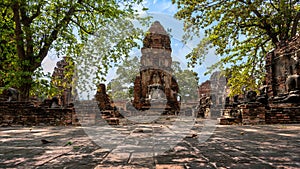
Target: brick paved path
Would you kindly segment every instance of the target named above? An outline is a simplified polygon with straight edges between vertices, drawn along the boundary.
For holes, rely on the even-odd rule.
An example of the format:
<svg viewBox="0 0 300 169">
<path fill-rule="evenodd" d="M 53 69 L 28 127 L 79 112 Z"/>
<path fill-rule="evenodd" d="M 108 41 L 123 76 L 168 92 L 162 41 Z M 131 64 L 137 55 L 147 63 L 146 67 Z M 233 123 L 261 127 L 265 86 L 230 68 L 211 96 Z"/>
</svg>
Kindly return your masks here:
<svg viewBox="0 0 300 169">
<path fill-rule="evenodd" d="M 167 151 L 161 154 L 157 154 L 153 148 L 141 145 L 140 139 L 146 138 L 152 135 L 158 124 L 144 124 L 139 126 L 139 130 L 130 130 L 125 126 L 119 126 L 116 130 L 129 135 L 121 141 L 121 144 L 111 148 L 103 147 L 91 140 L 82 127 L 4 127 L 0 128 L 0 168 L 89 168 L 156 168 L 160 169 L 203 168 L 235 168 L 239 169 L 285 168 L 300 168 L 300 124 L 282 125 L 240 126 L 218 126 L 211 137 L 205 143 L 199 143 L 198 139 L 199 137 L 199 131 L 202 126 L 196 124 L 176 145 L 166 149 Z M 163 137 L 157 138 L 156 143 L 165 143 L 169 141 Z M 107 138 L 107 144 L 112 144 L 108 131 L 107 135 L 102 137 Z M 134 148 L 139 151 L 122 151 L 123 148 Z M 41 139 L 52 141 L 52 143 L 42 144 Z M 168 124 L 158 126 L 162 128 L 168 127 Z"/>
</svg>

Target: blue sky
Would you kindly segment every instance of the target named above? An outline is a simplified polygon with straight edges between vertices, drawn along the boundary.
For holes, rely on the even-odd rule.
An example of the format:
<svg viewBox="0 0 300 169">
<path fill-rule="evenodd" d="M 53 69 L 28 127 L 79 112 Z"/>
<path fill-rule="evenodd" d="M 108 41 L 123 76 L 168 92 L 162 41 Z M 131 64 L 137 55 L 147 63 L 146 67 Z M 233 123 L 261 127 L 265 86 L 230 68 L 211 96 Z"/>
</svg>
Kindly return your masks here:
<svg viewBox="0 0 300 169">
<path fill-rule="evenodd" d="M 150 9 L 146 12 L 140 10 L 139 12 L 143 15 L 149 15 L 153 17 L 153 21 L 157 20 L 163 25 L 165 29 L 172 28 L 171 34 L 172 36 L 171 40 L 172 52 L 172 59 L 181 63 L 182 68 L 187 68 L 187 61 L 185 57 L 197 44 L 200 41 L 201 37 L 196 37 L 191 41 L 186 44 L 181 43 L 183 34 L 184 34 L 183 27 L 183 22 L 178 20 L 173 17 L 177 10 L 177 6 L 172 4 L 171 0 L 145 0 L 142 5 Z M 214 50 L 210 50 L 208 54 L 208 58 L 202 66 L 197 65 L 193 70 L 198 73 L 199 79 L 199 83 L 203 82 L 209 78 L 208 76 L 204 76 L 204 72 L 206 71 L 206 66 L 208 66 L 215 62 L 217 58 L 214 54 Z M 57 61 L 59 60 L 54 52 L 49 52 L 48 57 L 45 58 L 42 64 L 42 66 L 46 72 L 52 72 L 55 66 Z M 114 70 L 111 70 L 108 75 L 108 80 L 110 79 L 109 77 L 114 77 Z M 138 9 L 142 9 L 141 5 L 135 7 Z"/>
</svg>

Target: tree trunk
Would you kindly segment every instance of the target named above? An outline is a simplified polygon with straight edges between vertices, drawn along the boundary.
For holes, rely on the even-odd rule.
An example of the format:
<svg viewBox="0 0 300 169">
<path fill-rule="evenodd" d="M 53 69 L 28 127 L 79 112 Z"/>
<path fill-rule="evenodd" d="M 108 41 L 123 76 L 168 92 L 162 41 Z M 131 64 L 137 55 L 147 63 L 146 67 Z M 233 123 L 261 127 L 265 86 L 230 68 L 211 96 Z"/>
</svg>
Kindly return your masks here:
<svg viewBox="0 0 300 169">
<path fill-rule="evenodd" d="M 27 77 L 22 77 L 23 81 L 22 79 L 22 84 L 20 84 L 19 89 L 18 87 L 20 93 L 19 97 L 19 101 L 30 101 L 30 90 L 32 86 L 32 78 L 29 76 L 25 76 Z"/>
</svg>

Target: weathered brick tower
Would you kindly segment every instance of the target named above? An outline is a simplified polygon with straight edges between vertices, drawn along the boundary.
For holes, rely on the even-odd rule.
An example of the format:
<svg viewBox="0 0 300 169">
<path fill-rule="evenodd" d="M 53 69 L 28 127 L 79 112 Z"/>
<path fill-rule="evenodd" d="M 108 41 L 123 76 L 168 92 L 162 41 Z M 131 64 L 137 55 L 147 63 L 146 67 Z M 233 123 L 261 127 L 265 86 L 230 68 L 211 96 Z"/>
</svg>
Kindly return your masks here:
<svg viewBox="0 0 300 169">
<path fill-rule="evenodd" d="M 166 31 L 158 21 L 155 21 L 151 26 L 146 35 L 143 41 L 143 46 L 141 50 L 142 54 L 141 61 L 140 73 L 136 78 L 134 84 L 134 95 L 133 106 L 140 110 L 145 110 L 150 108 L 161 109 L 167 112 L 174 112 L 179 111 L 178 92 L 179 90 L 178 85 L 175 79 L 172 75 L 172 71 L 171 66 L 172 62 L 171 53 L 172 51 L 170 43 L 171 43 L 170 38 Z"/>
<path fill-rule="evenodd" d="M 59 96 L 58 96 L 61 101 L 61 106 L 65 107 L 69 106 L 69 104 L 74 102 L 74 96 L 72 96 L 72 88 L 73 70 L 73 64 L 74 64 L 71 57 L 63 57 L 63 59 L 57 62 L 56 66 L 52 75 L 52 84 L 57 88 L 60 93 Z"/>
</svg>

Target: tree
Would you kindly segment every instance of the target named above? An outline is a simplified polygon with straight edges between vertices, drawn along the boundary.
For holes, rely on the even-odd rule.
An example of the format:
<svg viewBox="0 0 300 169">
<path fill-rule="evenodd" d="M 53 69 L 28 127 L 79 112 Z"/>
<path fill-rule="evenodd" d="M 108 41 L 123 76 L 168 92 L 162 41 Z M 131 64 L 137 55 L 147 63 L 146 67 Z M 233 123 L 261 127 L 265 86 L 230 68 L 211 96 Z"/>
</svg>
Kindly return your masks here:
<svg viewBox="0 0 300 169">
<path fill-rule="evenodd" d="M 84 43 L 98 30 L 104 27 L 109 23 L 122 19 L 130 18 L 134 17 L 135 10 L 133 10 L 133 4 L 142 2 L 141 0 L 121 1 L 117 1 L 111 0 L 107 1 L 89 0 L 78 0 L 74 1 L 60 0 L 45 1 L 41 0 L 3 0 L 0 2 L 1 12 L 0 20 L 1 32 L 1 50 L 6 52 L 1 52 L 1 65 L 11 65 L 1 68 L 1 82 L 8 86 L 13 86 L 21 90 L 21 99 L 28 100 L 29 96 L 29 92 L 33 84 L 33 76 L 36 69 L 40 66 L 42 61 L 47 55 L 50 50 L 54 50 L 59 55 L 78 56 L 81 52 Z M 119 45 L 110 52 L 103 60 L 109 62 L 110 59 L 117 60 L 122 56 L 126 55 L 128 51 L 126 47 L 137 45 L 132 39 L 136 38 L 136 33 L 132 36 L 130 35 L 125 39 L 121 40 Z"/>
<path fill-rule="evenodd" d="M 139 67 L 140 69 L 139 61 L 138 57 L 135 57 L 131 58 L 126 58 L 118 67 L 117 65 L 116 76 L 118 77 L 114 78 L 110 83 L 109 82 L 108 89 L 111 90 L 111 95 L 113 99 L 123 99 L 125 100 L 129 98 L 133 97 L 133 87 L 136 76 L 139 74 Z"/>
<path fill-rule="evenodd" d="M 198 74 L 195 72 L 191 70 L 185 69 L 186 70 L 182 70 L 180 66 L 180 62 L 174 61 L 173 60 L 172 65 L 173 75 L 175 78 L 178 84 L 179 88 L 179 92 L 182 98 L 182 100 L 188 101 L 189 100 L 196 100 L 198 97 L 197 89 L 198 85 Z"/>
<path fill-rule="evenodd" d="M 214 45 L 217 54 L 220 56 L 220 61 L 210 68 L 210 73 L 214 68 L 219 68 L 225 70 L 227 77 L 231 77 L 228 82 L 231 89 L 231 95 L 236 94 L 241 92 L 242 86 L 247 86 L 247 88 L 256 88 L 261 82 L 264 76 L 264 64 L 265 56 L 267 52 L 282 45 L 296 35 L 299 31 L 300 5 L 298 0 L 280 0 L 276 1 L 272 0 L 268 1 L 260 0 L 201 0 L 197 1 L 183 0 L 171 0 L 178 5 L 179 10 L 176 14 L 177 18 L 184 20 L 186 33 L 185 40 L 191 39 L 193 34 L 199 35 L 201 30 L 205 30 L 205 37 L 193 51 L 186 57 L 190 59 L 190 64 L 194 66 L 197 63 L 203 63 L 207 49 Z"/>
</svg>

